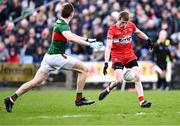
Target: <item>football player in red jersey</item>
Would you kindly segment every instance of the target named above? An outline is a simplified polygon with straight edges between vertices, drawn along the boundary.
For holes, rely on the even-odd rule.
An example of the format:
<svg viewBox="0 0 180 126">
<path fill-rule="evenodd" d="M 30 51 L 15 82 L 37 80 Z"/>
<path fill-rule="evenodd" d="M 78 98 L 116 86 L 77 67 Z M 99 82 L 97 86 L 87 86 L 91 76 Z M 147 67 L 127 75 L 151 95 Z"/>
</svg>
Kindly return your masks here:
<svg viewBox="0 0 180 126">
<path fill-rule="evenodd" d="M 123 67 L 130 68 L 136 73 L 135 81 L 134 79 L 135 84 L 135 88 L 137 93 L 140 105 L 143 108 L 148 108 L 151 106 L 151 102 L 148 102 L 144 100 L 144 96 L 143 89 L 140 77 L 140 70 L 138 66 L 137 59 L 137 58 L 134 52 L 132 42 L 132 33 L 134 33 L 140 38 L 146 41 L 148 45 L 149 50 L 152 50 L 153 46 L 153 42 L 149 39 L 147 35 L 137 28 L 135 24 L 130 21 L 129 20 L 129 13 L 125 11 L 121 11 L 123 12 L 120 12 L 118 21 L 108 29 L 107 40 L 105 54 L 105 60 L 103 72 L 105 76 L 107 74 L 108 62 L 111 56 L 112 63 L 112 67 L 114 70 L 116 80 L 110 83 L 108 87 L 101 92 L 99 96 L 99 100 L 103 100 L 110 92 L 110 91 L 120 83 L 122 83 L 123 79 Z"/>
</svg>

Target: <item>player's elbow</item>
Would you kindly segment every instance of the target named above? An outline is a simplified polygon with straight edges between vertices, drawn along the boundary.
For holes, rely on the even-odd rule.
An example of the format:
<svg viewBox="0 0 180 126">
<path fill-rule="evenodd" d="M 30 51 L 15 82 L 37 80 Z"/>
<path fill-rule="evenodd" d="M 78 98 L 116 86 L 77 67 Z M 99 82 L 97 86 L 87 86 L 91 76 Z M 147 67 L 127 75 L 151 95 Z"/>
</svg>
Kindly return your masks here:
<svg viewBox="0 0 180 126">
<path fill-rule="evenodd" d="M 139 38 L 141 36 L 141 32 L 139 31 L 135 32 L 135 33 Z"/>
</svg>

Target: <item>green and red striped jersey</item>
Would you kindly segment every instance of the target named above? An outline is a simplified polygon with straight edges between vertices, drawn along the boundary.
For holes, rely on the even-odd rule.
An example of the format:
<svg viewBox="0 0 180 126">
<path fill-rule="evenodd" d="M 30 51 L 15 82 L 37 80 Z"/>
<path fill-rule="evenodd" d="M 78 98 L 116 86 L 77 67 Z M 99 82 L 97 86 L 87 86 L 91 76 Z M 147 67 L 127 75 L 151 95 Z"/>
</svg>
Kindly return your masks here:
<svg viewBox="0 0 180 126">
<path fill-rule="evenodd" d="M 70 31 L 70 27 L 64 20 L 60 19 L 59 18 L 56 22 L 55 26 L 54 27 L 52 35 L 52 39 L 51 44 L 47 52 L 49 54 L 64 54 L 66 49 L 67 41 L 67 39 L 63 36 L 62 32 L 65 31 Z"/>
</svg>

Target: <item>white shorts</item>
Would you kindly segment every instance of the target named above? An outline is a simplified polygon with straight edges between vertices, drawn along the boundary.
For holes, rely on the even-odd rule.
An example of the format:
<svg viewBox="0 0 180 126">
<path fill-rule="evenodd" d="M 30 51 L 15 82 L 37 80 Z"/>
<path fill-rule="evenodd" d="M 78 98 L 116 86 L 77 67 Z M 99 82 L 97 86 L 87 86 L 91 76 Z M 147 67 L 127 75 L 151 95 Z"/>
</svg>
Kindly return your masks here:
<svg viewBox="0 0 180 126">
<path fill-rule="evenodd" d="M 48 73 L 53 70 L 57 70 L 58 68 L 58 70 L 63 69 L 69 70 L 72 69 L 75 64 L 78 60 L 70 56 L 68 56 L 64 54 L 55 54 L 51 55 L 46 53 L 41 63 L 40 69 L 45 72 Z"/>
</svg>

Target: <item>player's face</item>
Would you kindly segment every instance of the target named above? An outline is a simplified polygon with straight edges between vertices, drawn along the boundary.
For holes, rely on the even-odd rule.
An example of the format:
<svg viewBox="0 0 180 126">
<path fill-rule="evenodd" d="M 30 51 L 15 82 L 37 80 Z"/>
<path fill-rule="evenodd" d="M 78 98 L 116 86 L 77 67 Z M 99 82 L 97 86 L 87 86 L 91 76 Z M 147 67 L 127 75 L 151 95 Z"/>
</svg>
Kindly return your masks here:
<svg viewBox="0 0 180 126">
<path fill-rule="evenodd" d="M 72 12 L 71 15 L 71 20 L 74 16 L 74 12 Z"/>
<path fill-rule="evenodd" d="M 123 28 L 126 26 L 127 22 L 126 20 L 125 22 L 123 18 L 122 17 L 119 21 L 119 25 L 122 29 Z"/>
</svg>

